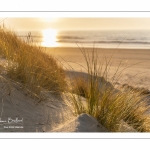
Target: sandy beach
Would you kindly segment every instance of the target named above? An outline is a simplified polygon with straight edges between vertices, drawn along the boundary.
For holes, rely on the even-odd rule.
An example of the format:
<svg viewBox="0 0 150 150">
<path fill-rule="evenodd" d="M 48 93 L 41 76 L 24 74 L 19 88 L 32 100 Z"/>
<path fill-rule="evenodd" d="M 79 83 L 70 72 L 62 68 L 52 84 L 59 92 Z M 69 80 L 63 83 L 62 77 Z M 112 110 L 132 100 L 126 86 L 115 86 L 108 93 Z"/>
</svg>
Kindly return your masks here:
<svg viewBox="0 0 150 150">
<path fill-rule="evenodd" d="M 121 84 L 128 84 L 133 86 L 142 87 L 149 89 L 150 89 L 150 50 L 148 49 L 118 49 L 120 48 L 114 49 L 107 49 L 98 48 L 94 49 L 96 50 L 98 54 L 99 60 L 104 60 L 105 56 L 109 61 L 110 57 L 112 63 L 110 67 L 109 73 L 110 77 L 112 76 L 118 67 L 121 62 L 121 64 L 119 68 L 120 71 L 123 70 L 122 74 L 118 82 Z M 56 58 L 60 60 L 63 65 L 65 66 L 64 69 L 72 70 L 80 72 L 80 71 L 85 72 L 87 71 L 83 68 L 86 67 L 86 63 L 84 58 L 79 48 L 48 48 L 47 47 L 46 52 L 56 56 Z M 85 48 L 86 52 L 91 52 L 93 48 Z"/>
<path fill-rule="evenodd" d="M 10 117 L 10 121 L 18 119 L 23 119 L 21 125 L 20 123 L 19 128 L 8 128 L 8 124 L 4 129 L 4 125 L 2 122 L 1 125 L 0 132 L 110 132 L 100 124 L 93 117 L 86 114 L 82 114 L 78 117 L 73 116 L 71 109 L 66 104 L 64 100 L 68 99 L 66 93 L 61 97 L 55 97 L 48 92 L 42 94 L 46 97 L 46 101 L 41 102 L 39 103 L 35 100 L 30 97 L 28 97 L 26 92 L 19 87 L 16 87 L 16 85 L 11 84 L 11 93 L 12 94 L 8 95 L 9 84 L 1 78 L 1 96 L 5 92 L 7 96 L 5 98 L 1 97 L 1 114 L 3 121 L 7 121 Z M 117 84 L 121 85 L 126 84 L 133 86 L 145 88 L 150 90 L 150 50 L 136 49 L 97 49 L 99 60 L 107 56 L 109 59 L 113 54 L 112 60 L 112 64 L 110 68 L 110 78 L 114 72 L 117 68 L 120 62 L 122 62 L 120 68 L 123 69 L 127 65 L 131 66 L 125 69 L 122 75 Z M 47 48 L 46 53 L 54 55 L 63 65 L 65 70 L 67 71 L 83 72 L 87 73 L 85 69 L 86 65 L 84 58 L 79 48 Z M 123 122 L 122 128 L 122 132 L 126 131 L 131 132 L 136 132 L 135 130 Z M 91 48 L 86 48 L 87 51 L 91 51 Z M 4 63 L 4 59 L 0 62 Z M 65 68 L 69 63 L 69 67 Z"/>
</svg>

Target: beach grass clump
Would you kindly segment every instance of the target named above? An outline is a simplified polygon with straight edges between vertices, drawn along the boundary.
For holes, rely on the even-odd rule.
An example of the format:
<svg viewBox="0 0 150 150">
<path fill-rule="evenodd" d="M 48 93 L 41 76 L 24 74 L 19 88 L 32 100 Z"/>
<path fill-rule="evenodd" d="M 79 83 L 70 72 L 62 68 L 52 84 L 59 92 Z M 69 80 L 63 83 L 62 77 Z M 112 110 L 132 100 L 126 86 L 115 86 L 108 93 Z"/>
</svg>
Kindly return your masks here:
<svg viewBox="0 0 150 150">
<path fill-rule="evenodd" d="M 55 94 L 60 94 L 65 88 L 66 83 L 65 78 L 65 73 L 62 67 L 58 61 L 51 55 L 44 53 L 44 49 L 33 43 L 31 35 L 29 34 L 24 40 L 17 36 L 17 34 L 11 31 L 6 30 L 8 29 L 1 28 L 0 31 L 0 52 L 1 56 L 5 57 L 7 61 L 6 72 L 7 76 L 13 80 L 22 83 L 22 84 L 29 92 L 30 93 L 34 93 L 38 98 L 39 96 L 41 91 L 44 90 L 49 91 Z"/>
<path fill-rule="evenodd" d="M 119 76 L 121 76 L 121 72 L 118 67 L 111 79 L 112 80 L 108 80 L 110 66 L 111 64 L 110 58 L 109 60 L 104 59 L 103 61 L 99 61 L 97 52 L 93 49 L 91 50 L 91 54 L 82 48 L 81 51 L 85 59 L 87 67 L 87 77 L 80 76 L 76 77 L 73 81 L 70 99 L 70 103 L 74 110 L 74 115 L 78 115 L 82 113 L 87 113 L 91 115 L 96 118 L 100 123 L 110 131 L 115 132 L 121 132 L 120 126 L 122 121 L 126 123 L 137 131 L 141 132 L 145 132 L 150 131 L 150 117 L 148 113 L 150 107 L 147 102 L 148 100 L 146 95 L 142 95 L 140 91 L 138 92 L 128 88 L 129 89 L 119 90 L 114 88 L 114 81 L 117 81 Z"/>
<path fill-rule="evenodd" d="M 137 93 L 132 91 L 127 91 L 121 92 L 123 91 L 118 91 L 117 93 L 113 93 L 113 91 L 107 91 L 105 95 L 100 101 L 99 108 L 99 112 L 97 118 L 103 125 L 111 131 L 120 131 L 121 133 L 121 129 L 119 128 L 121 121 L 122 121 L 126 122 L 129 126 L 133 127 L 136 131 L 142 132 L 146 132 L 149 131 L 150 127 L 149 122 L 150 124 L 150 117 L 148 113 L 150 107 L 147 102 L 147 98 L 146 96 L 142 96 L 141 93 Z"/>
</svg>

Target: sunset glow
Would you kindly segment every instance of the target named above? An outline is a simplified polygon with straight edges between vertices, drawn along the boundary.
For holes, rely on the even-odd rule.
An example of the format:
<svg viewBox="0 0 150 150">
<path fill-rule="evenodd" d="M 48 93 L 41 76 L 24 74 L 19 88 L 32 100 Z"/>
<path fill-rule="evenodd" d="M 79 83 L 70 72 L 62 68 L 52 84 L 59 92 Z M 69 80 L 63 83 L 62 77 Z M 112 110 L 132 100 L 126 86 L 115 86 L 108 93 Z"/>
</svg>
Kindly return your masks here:
<svg viewBox="0 0 150 150">
<path fill-rule="evenodd" d="M 47 30 L 42 30 L 43 39 L 42 46 L 49 47 L 53 47 L 58 46 L 57 39 L 57 31 L 53 29 L 45 29 Z"/>
</svg>

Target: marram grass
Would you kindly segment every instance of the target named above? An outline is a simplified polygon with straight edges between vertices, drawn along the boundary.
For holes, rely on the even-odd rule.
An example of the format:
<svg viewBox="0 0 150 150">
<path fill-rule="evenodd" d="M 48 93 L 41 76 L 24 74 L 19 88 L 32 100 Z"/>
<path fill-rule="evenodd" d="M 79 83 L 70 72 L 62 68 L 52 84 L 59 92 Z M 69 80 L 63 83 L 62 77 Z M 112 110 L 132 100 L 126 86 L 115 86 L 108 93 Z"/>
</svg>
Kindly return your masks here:
<svg viewBox="0 0 150 150">
<path fill-rule="evenodd" d="M 5 29 L 0 29 L 0 52 L 1 56 L 5 57 L 7 61 L 7 65 L 5 69 L 7 70 L 7 76 L 13 80 L 22 83 L 23 86 L 31 92 L 29 93 L 36 95 L 40 98 L 40 93 L 43 89 L 49 91 L 50 91 L 55 94 L 58 94 L 64 90 L 65 88 L 66 83 L 65 78 L 65 73 L 63 69 L 56 59 L 51 55 L 46 55 L 48 54 L 44 53 L 42 48 L 34 44 L 33 45 L 32 39 L 30 35 L 28 35 L 26 40 L 23 40 L 20 38 L 14 33 Z"/>
<path fill-rule="evenodd" d="M 85 59 L 87 67 L 87 77 L 79 76 L 74 78 L 72 85 L 70 99 L 71 99 L 70 103 L 74 109 L 74 115 L 78 115 L 82 113 L 87 113 L 93 116 L 104 126 L 111 132 L 121 132 L 120 125 L 122 121 L 126 123 L 137 131 L 142 132 L 150 132 L 150 117 L 149 113 L 150 107 L 148 104 L 148 96 L 142 94 L 142 91 L 135 91 L 131 89 L 118 90 L 113 87 L 114 81 L 118 81 L 122 71 L 123 70 L 119 71 L 119 66 L 114 75 L 110 81 L 108 81 L 109 71 L 111 63 L 109 59 L 99 62 L 98 55 L 97 51 L 93 49 L 91 54 L 87 51 L 83 49 L 80 49 Z"/>
</svg>

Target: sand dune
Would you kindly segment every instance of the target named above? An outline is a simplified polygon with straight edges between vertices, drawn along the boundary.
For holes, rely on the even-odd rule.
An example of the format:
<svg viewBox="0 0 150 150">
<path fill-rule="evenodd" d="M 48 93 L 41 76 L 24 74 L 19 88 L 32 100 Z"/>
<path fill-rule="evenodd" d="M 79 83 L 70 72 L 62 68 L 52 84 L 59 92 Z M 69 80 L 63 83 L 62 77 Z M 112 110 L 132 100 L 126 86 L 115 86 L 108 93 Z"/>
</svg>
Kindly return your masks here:
<svg viewBox="0 0 150 150">
<path fill-rule="evenodd" d="M 0 79 L 0 96 L 1 94 L 0 101 L 0 114 L 1 112 L 0 130 L 2 132 L 47 132 L 51 130 L 51 129 L 59 124 L 64 122 L 70 118 L 71 117 L 73 117 L 70 111 L 67 106 L 61 98 L 62 97 L 55 97 L 48 93 L 45 93 L 47 99 L 45 101 L 38 103 L 38 101 L 32 98 L 28 95 L 26 91 L 25 91 L 20 87 L 15 84 L 8 82 L 1 78 Z M 18 117 L 18 120 L 24 120 L 19 123 L 15 123 L 11 120 L 17 120 Z M 1 122 L 2 121 L 6 121 L 5 123 Z"/>
<path fill-rule="evenodd" d="M 46 101 L 39 102 L 28 95 L 27 91 L 23 90 L 17 83 L 9 82 L 9 80 L 5 80 L 1 75 L 0 80 L 0 116 L 0 132 L 108 132 L 108 130 L 98 123 L 96 119 L 86 114 L 82 114 L 78 117 L 73 116 L 71 109 L 65 102 L 67 96 L 64 94 L 58 97 L 53 95 L 49 92 L 44 92 L 40 94 L 45 97 Z M 123 66 L 120 66 L 123 68 L 126 63 L 131 64 L 137 64 L 126 69 L 122 76 L 118 82 L 119 85 L 127 84 L 139 87 L 143 87 L 150 90 L 150 56 L 150 50 L 127 50 L 121 49 L 113 50 L 103 49 L 99 49 L 98 54 L 99 52 L 100 57 L 107 55 L 111 56 L 114 52 L 114 57 L 113 59 L 114 63 L 111 68 L 110 73 L 111 75 L 117 67 L 120 61 L 122 60 Z M 72 65 L 73 71 L 77 74 L 81 71 L 87 72 L 80 66 L 85 66 L 84 59 L 79 49 L 69 48 L 59 48 L 55 49 L 48 49 L 48 53 L 53 53 L 59 60 L 63 59 Z M 120 128 L 122 132 L 126 131 L 131 132 L 136 132 L 136 131 L 123 122 Z M 3 61 L 2 59 L 1 64 L 2 65 L 6 64 L 4 59 Z M 137 78 L 135 78 L 135 74 L 139 74 Z M 13 122 L 19 120 L 20 123 Z M 76 62 L 81 64 L 77 66 Z M 66 72 L 68 76 L 70 72 Z M 66 62 L 63 62 L 65 66 Z"/>
<path fill-rule="evenodd" d="M 45 94 L 44 92 L 46 100 L 38 103 L 37 100 L 34 99 L 27 95 L 27 93 L 20 87 L 16 85 L 9 82 L 9 83 L 2 78 L 0 78 L 0 96 L 1 94 L 0 101 L 0 111 L 1 115 L 0 124 L 0 132 L 109 132 L 106 128 L 101 125 L 95 118 L 87 114 L 82 114 L 76 117 L 72 114 L 72 112 L 70 108 L 65 102 L 66 98 L 69 97 L 65 93 L 60 97 L 54 96 L 47 92 Z M 120 125 L 120 131 L 123 132 L 136 132 L 133 128 L 129 126 L 124 122 L 123 121 Z M 7 122 L 2 122 L 2 121 L 6 121 Z M 13 121 L 15 120 L 16 122 Z"/>
<path fill-rule="evenodd" d="M 47 92 L 42 94 L 45 96 L 46 100 L 38 103 L 37 100 L 35 100 L 29 96 L 27 94 L 21 87 L 6 81 L 1 77 L 0 84 L 0 104 L 1 108 L 0 109 L 1 115 L 0 124 L 0 132 L 107 132 L 108 130 L 104 128 L 101 124 L 99 124 L 97 120 L 91 116 L 86 114 L 83 114 L 77 117 L 73 116 L 72 112 L 65 102 L 67 95 L 63 93 L 62 97 L 54 96 Z M 17 121 L 19 122 L 13 122 L 15 121 L 13 120 Z M 5 122 L 1 122 L 2 121 L 7 121 Z"/>
</svg>

